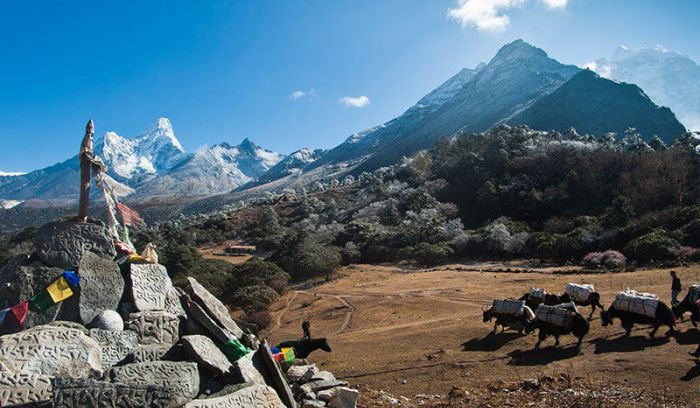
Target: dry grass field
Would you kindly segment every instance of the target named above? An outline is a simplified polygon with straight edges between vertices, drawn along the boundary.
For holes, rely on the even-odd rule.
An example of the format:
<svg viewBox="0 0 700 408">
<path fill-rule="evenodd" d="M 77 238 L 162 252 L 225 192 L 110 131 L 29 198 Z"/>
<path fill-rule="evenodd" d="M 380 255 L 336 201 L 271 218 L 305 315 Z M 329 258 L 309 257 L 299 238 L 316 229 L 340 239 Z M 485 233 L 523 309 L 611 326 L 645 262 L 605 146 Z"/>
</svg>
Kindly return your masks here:
<svg viewBox="0 0 700 408">
<path fill-rule="evenodd" d="M 687 321 L 678 324 L 679 333 L 672 337 L 665 337 L 666 329 L 660 328 L 656 339 L 650 339 L 648 327 L 636 327 L 630 337 L 625 337 L 618 320 L 613 327 L 602 328 L 598 313 L 591 322 L 591 329 L 580 350 L 574 347 L 575 337 L 561 337 L 561 347 L 553 348 L 554 339 L 550 337 L 539 350 L 533 350 L 537 335 L 520 335 L 512 331 L 492 334 L 493 324 L 482 323 L 481 308 L 495 298 L 520 297 L 530 286 L 543 287 L 550 292 L 562 292 L 567 282 L 592 283 L 601 294 L 603 305 L 608 306 L 617 292 L 627 287 L 658 294 L 663 301 L 670 303 L 670 269 L 650 269 L 621 273 L 586 274 L 575 268 L 530 268 L 525 263 L 501 264 L 450 265 L 426 270 L 414 270 L 391 266 L 358 265 L 342 269 L 337 280 L 308 289 L 291 290 L 272 306 L 275 323 L 265 334 L 272 343 L 301 337 L 301 323 L 305 319 L 311 320 L 313 337 L 329 337 L 333 353 L 316 352 L 309 357 L 311 361 L 374 396 L 377 405 L 382 405 L 377 392 L 381 390 L 397 398 L 400 405 L 416 404 L 433 395 L 445 396 L 456 390 L 487 391 L 502 382 L 510 383 L 530 378 L 566 378 L 578 382 L 688 401 L 700 401 L 700 364 L 687 354 L 700 342 L 700 333 Z M 685 286 L 700 281 L 700 266 L 676 268 Z M 581 308 L 583 314 L 589 314 L 590 308 Z M 376 405 L 365 398 L 364 404 Z"/>
</svg>

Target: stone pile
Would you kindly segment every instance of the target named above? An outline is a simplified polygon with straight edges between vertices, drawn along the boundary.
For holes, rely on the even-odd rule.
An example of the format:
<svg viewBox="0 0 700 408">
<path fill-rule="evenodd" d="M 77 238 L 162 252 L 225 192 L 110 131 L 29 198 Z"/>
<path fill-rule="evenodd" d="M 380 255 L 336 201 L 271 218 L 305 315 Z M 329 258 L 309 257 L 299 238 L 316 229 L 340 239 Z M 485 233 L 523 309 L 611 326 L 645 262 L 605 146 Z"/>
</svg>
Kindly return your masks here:
<svg viewBox="0 0 700 408">
<path fill-rule="evenodd" d="M 77 271 L 80 278 L 79 288 L 73 296 L 42 313 L 30 311 L 21 331 L 0 335 L 0 407 L 159 407 L 224 408 L 229 407 L 272 408 L 318 407 L 354 408 L 359 393 L 332 375 L 303 360 L 281 365 L 275 360 L 267 343 L 242 330 L 231 317 L 226 306 L 192 277 L 184 290 L 173 286 L 165 268 L 158 264 L 115 261 L 117 252 L 106 228 L 98 223 L 57 222 L 42 227 L 36 237 L 36 253 L 15 258 L 0 270 L 0 309 L 32 297 L 65 270 Z"/>
</svg>

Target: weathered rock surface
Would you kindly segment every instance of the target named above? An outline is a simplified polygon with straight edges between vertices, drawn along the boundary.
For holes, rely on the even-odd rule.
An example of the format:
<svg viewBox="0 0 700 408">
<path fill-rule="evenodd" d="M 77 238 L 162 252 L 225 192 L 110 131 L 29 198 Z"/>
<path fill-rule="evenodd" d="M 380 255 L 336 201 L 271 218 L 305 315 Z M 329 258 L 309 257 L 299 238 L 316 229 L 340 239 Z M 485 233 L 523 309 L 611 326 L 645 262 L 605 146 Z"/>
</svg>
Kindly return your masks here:
<svg viewBox="0 0 700 408">
<path fill-rule="evenodd" d="M 309 365 L 294 365 L 289 368 L 285 374 L 287 379 L 290 383 L 303 382 L 301 383 L 309 382 L 319 371 L 315 364 Z"/>
<path fill-rule="evenodd" d="M 108 230 L 104 225 L 93 223 L 61 222 L 54 222 L 45 225 L 39 229 L 35 237 L 36 254 L 41 261 L 48 265 L 66 270 L 76 270 L 84 253 L 90 251 L 106 259 L 112 259 L 117 255 Z"/>
<path fill-rule="evenodd" d="M 79 309 L 80 317 L 83 323 L 88 324 L 105 310 L 116 310 L 124 291 L 124 280 L 117 264 L 111 260 L 102 257 L 88 250 L 81 258 L 79 268 L 80 281 L 79 302 Z"/>
<path fill-rule="evenodd" d="M 166 270 L 164 266 L 157 264 L 130 264 L 130 270 L 131 292 L 135 308 L 140 311 L 159 310 L 164 310 L 166 306 L 166 297 L 172 286 Z"/>
<path fill-rule="evenodd" d="M 152 345 L 141 345 L 135 348 L 129 356 L 128 361 L 132 363 L 149 362 L 167 360 L 177 361 L 184 357 L 184 354 L 178 345 L 172 345 L 166 344 L 164 345 L 158 344 Z"/>
<path fill-rule="evenodd" d="M 4 372 L 0 372 L 0 407 L 4 407 L 12 405 L 28 404 L 38 404 L 52 399 L 52 392 L 51 377 L 43 375 L 30 373 L 20 373 L 9 371 Z"/>
<path fill-rule="evenodd" d="M 134 349 L 138 344 L 138 335 L 132 331 L 124 331 L 118 332 L 95 328 L 90 330 L 89 336 L 99 344 L 101 351 L 101 360 L 103 368 L 106 370 L 125 359 Z"/>
<path fill-rule="evenodd" d="M 233 367 L 228 359 L 208 337 L 199 335 L 182 336 L 182 345 L 192 359 L 194 359 L 202 370 L 216 376 L 221 376 L 229 374 Z"/>
<path fill-rule="evenodd" d="M 168 389 L 170 393 L 178 397 L 178 401 L 183 405 L 196 397 L 199 391 L 199 372 L 195 363 L 185 362 L 173 362 L 159 361 L 157 362 L 149 362 L 130 364 L 112 368 L 109 374 L 110 382 L 144 386 L 156 386 Z"/>
<path fill-rule="evenodd" d="M 234 337 L 233 333 L 230 332 L 221 326 L 196 302 L 192 301 L 188 310 L 188 316 L 197 323 L 210 335 L 225 344 L 230 339 Z"/>
<path fill-rule="evenodd" d="M 53 382 L 53 408 L 175 408 L 183 405 L 181 397 L 173 394 L 171 388 L 150 384 L 145 385 L 117 383 L 84 379 L 76 380 L 56 378 Z"/>
<path fill-rule="evenodd" d="M 39 262 L 27 264 L 28 259 L 25 255 L 14 258 L 0 270 L 0 309 L 9 308 L 25 300 L 31 299 L 35 295 L 45 290 L 50 283 L 63 274 L 63 269 L 48 267 Z M 57 319 L 62 303 L 51 307 L 43 313 L 28 312 L 23 326 L 27 328 L 48 323 Z M 14 330 L 20 330 L 19 326 Z"/>
<path fill-rule="evenodd" d="M 219 324 L 239 339 L 243 336 L 243 332 L 231 317 L 229 312 L 225 305 L 192 277 L 188 277 L 189 287 L 194 300 L 198 302 Z"/>
<path fill-rule="evenodd" d="M 170 289 L 166 295 L 165 306 L 165 310 L 179 317 L 186 317 L 186 313 L 182 305 L 180 295 L 176 288 L 172 286 L 172 283 L 170 283 Z"/>
<path fill-rule="evenodd" d="M 266 382 L 273 386 L 273 387 L 286 407 L 291 408 L 296 408 L 296 403 L 291 389 L 273 356 L 266 341 L 263 341 L 260 346 L 258 352 L 266 368 Z M 346 383 L 341 385 L 348 385 Z"/>
<path fill-rule="evenodd" d="M 146 311 L 142 312 L 130 314 L 125 323 L 125 328 L 134 331 L 139 335 L 139 344 L 166 344 L 171 345 L 177 342 L 180 337 L 180 321 L 178 317 L 165 311 Z"/>
<path fill-rule="evenodd" d="M 349 384 L 346 382 L 334 380 L 330 381 L 324 380 L 315 380 L 317 381 L 312 381 L 301 386 L 300 389 L 303 393 L 315 392 L 316 393 L 333 388 L 339 387 L 343 387 Z"/>
<path fill-rule="evenodd" d="M 241 382 L 259 384 L 265 384 L 265 380 L 261 372 L 266 370 L 266 368 L 259 351 L 249 353 L 235 361 L 233 365 L 234 367 L 234 371 Z"/>
<path fill-rule="evenodd" d="M 305 399 L 302 403 L 302 408 L 321 408 L 326 407 L 326 403 L 322 401 L 313 399 Z"/>
<path fill-rule="evenodd" d="M 351 388 L 345 387 L 338 387 L 330 390 L 331 394 L 330 398 L 328 402 L 329 407 L 334 408 L 355 408 L 359 394 L 357 390 Z"/>
<path fill-rule="evenodd" d="M 113 310 L 104 310 L 98 315 L 94 318 L 90 325 L 91 329 L 92 328 L 107 330 L 118 332 L 122 331 L 124 328 L 124 322 L 120 314 Z"/>
<path fill-rule="evenodd" d="M 330 372 L 326 371 L 319 371 L 313 375 L 311 379 L 311 381 L 325 380 L 326 381 L 335 381 L 336 379 L 334 375 Z"/>
<path fill-rule="evenodd" d="M 254 385 L 228 395 L 221 397 L 206 399 L 200 399 L 192 401 L 185 406 L 185 408 L 285 408 L 285 406 L 272 388 L 264 385 Z"/>
<path fill-rule="evenodd" d="M 102 375 L 101 352 L 99 344 L 80 330 L 53 326 L 39 326 L 17 333 L 0 337 L 0 359 L 9 360 L 15 367 L 18 372 L 51 376 L 75 377 L 98 377 Z"/>
</svg>

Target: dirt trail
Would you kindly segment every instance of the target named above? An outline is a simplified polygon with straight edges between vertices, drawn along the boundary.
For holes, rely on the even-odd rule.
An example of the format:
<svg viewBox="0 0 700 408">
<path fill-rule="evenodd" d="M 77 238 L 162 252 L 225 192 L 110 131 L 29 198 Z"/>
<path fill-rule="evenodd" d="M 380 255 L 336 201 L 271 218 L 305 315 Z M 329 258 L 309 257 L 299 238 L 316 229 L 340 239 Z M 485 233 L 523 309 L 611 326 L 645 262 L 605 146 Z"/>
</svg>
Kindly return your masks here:
<svg viewBox="0 0 700 408">
<path fill-rule="evenodd" d="M 362 265 L 340 271 L 343 278 L 319 286 L 312 290 L 291 291 L 272 306 L 274 325 L 266 335 L 272 343 L 301 337 L 301 323 L 305 318 L 311 322 L 313 337 L 329 337 L 333 353 L 315 352 L 310 360 L 359 386 L 385 390 L 395 395 L 447 393 L 454 384 L 463 387 L 485 387 L 494 381 L 536 377 L 542 374 L 569 373 L 575 377 L 605 379 L 613 384 L 636 387 L 641 390 L 677 394 L 685 393 L 689 398 L 700 398 L 700 367 L 688 354 L 700 341 L 700 332 L 687 322 L 679 324 L 679 334 L 674 337 L 662 337 L 666 330 L 662 328 L 657 339 L 648 339 L 649 328 L 637 326 L 628 339 L 618 322 L 612 327 L 602 328 L 598 313 L 591 322 L 591 330 L 580 350 L 574 348 L 575 338 L 567 336 L 561 338 L 561 347 L 553 348 L 553 338 L 546 339 L 541 350 L 534 350 L 536 335 L 520 335 L 514 332 L 492 334 L 493 323 L 482 323 L 481 308 L 495 298 L 519 297 L 531 286 L 543 287 L 552 292 L 561 292 L 568 282 L 593 283 L 601 294 L 603 305 L 609 305 L 617 292 L 627 287 L 658 294 L 667 303 L 670 296 L 668 270 L 661 269 L 615 274 L 564 274 L 558 268 L 543 268 L 529 271 L 521 265 L 516 272 L 497 272 L 504 267 L 490 264 L 483 267 L 479 265 L 452 265 L 427 271 L 404 270 L 397 267 Z M 685 286 L 700 281 L 700 267 L 676 268 Z M 580 311 L 587 316 L 590 309 L 585 307 Z"/>
</svg>

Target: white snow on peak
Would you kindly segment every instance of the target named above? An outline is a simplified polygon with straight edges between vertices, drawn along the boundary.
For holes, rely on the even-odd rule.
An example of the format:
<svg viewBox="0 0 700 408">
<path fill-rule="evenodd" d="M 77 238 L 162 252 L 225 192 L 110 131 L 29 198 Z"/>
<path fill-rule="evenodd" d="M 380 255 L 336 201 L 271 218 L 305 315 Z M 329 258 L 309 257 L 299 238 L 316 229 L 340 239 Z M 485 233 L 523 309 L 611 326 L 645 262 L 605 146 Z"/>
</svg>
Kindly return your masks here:
<svg viewBox="0 0 700 408">
<path fill-rule="evenodd" d="M 370 134 L 379 129 L 384 127 L 386 126 L 382 124 L 366 130 L 355 133 L 348 137 L 344 143 L 353 144 L 357 143 L 363 139 L 366 135 Z"/>
<path fill-rule="evenodd" d="M 23 172 L 8 172 L 0 171 L 0 177 L 12 177 L 24 175 L 27 173 Z"/>
<path fill-rule="evenodd" d="M 25 201 L 19 200 L 8 200 L 0 199 L 0 208 L 5 209 L 10 209 L 15 207 L 24 202 Z"/>
</svg>

